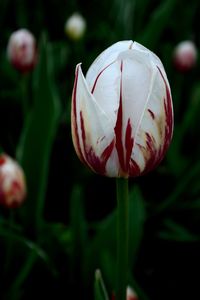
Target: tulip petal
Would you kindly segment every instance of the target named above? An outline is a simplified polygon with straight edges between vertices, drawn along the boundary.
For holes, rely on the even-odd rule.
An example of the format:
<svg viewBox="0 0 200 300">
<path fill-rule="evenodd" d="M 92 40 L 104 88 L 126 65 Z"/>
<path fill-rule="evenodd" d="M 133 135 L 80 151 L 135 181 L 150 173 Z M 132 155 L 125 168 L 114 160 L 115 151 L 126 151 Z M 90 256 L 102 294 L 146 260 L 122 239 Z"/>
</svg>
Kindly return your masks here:
<svg viewBox="0 0 200 300">
<path fill-rule="evenodd" d="M 172 137 L 173 127 L 173 113 L 171 95 L 170 90 L 167 79 L 157 65 L 157 70 L 153 81 L 150 100 L 147 104 L 139 127 L 137 133 L 135 140 L 135 144 L 132 159 L 139 165 L 141 172 L 145 172 L 149 171 L 159 164 L 163 157 L 168 147 Z"/>
<path fill-rule="evenodd" d="M 151 63 L 146 55 L 145 55 L 139 51 L 128 50 L 121 53 L 118 57 L 118 61 L 121 61 L 121 74 L 120 93 L 120 97 L 118 113 L 116 125 L 115 129 L 116 137 L 116 145 L 120 162 L 121 168 L 125 173 L 129 174 L 129 166 L 135 137 L 149 98 L 149 93 L 154 75 Z M 133 162 L 134 167 L 138 169 L 135 162 Z"/>
<path fill-rule="evenodd" d="M 98 75 L 96 79 L 91 92 L 93 95 L 96 101 L 105 113 L 112 123 L 112 127 L 114 127 L 116 122 L 118 107 L 119 107 L 120 87 L 121 74 L 120 67 L 120 62 L 116 60 L 112 63 L 104 68 Z"/>
<path fill-rule="evenodd" d="M 88 84 L 90 90 L 92 90 L 92 88 L 96 79 L 96 78 L 101 71 L 107 66 L 114 62 L 117 58 L 120 52 L 124 51 L 128 49 L 132 46 L 133 42 L 134 41 L 130 40 L 128 41 L 121 41 L 116 43 L 108 48 L 100 54 L 92 64 L 89 69 L 86 75 L 86 80 Z"/>
<path fill-rule="evenodd" d="M 140 51 L 140 52 L 143 56 L 144 54 L 147 55 L 149 60 L 150 60 L 161 69 L 163 69 L 164 71 L 164 69 L 163 65 L 161 61 L 157 55 L 142 45 L 136 42 L 135 41 L 132 47 L 133 51 L 135 48 L 135 50 Z"/>
<path fill-rule="evenodd" d="M 106 171 L 106 166 L 107 162 L 111 155 L 114 147 L 114 132 L 111 120 L 107 116 L 96 101 L 94 97 L 90 92 L 86 81 L 83 75 L 80 64 L 76 68 L 76 75 L 73 94 L 72 115 L 72 136 L 76 151 L 80 159 L 91 167 L 95 171 L 103 175 Z"/>
</svg>

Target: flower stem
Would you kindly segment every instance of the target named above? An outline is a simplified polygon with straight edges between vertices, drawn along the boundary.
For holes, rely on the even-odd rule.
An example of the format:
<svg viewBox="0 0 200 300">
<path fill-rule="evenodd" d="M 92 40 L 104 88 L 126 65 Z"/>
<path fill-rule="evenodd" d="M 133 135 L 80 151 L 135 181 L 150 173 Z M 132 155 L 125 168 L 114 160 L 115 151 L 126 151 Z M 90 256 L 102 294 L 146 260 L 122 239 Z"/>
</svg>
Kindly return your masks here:
<svg viewBox="0 0 200 300">
<path fill-rule="evenodd" d="M 126 300 L 127 275 L 128 263 L 128 207 L 128 179 L 121 178 L 117 179 L 116 178 L 117 190 L 117 202 L 118 206 L 117 215 L 117 270 L 116 291 L 116 300 Z"/>
</svg>

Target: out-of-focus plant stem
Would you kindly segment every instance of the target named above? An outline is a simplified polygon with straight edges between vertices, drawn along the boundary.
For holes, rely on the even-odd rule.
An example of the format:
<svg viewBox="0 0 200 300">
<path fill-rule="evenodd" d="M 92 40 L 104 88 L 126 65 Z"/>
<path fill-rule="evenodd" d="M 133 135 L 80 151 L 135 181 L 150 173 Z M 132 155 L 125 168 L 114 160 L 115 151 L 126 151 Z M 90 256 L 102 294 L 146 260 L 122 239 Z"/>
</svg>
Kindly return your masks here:
<svg viewBox="0 0 200 300">
<path fill-rule="evenodd" d="M 116 179 L 117 189 L 117 203 L 118 207 L 117 212 L 117 270 L 116 291 L 116 300 L 126 300 L 127 275 L 128 271 L 128 180 L 123 178 L 119 178 L 121 179 Z"/>
</svg>

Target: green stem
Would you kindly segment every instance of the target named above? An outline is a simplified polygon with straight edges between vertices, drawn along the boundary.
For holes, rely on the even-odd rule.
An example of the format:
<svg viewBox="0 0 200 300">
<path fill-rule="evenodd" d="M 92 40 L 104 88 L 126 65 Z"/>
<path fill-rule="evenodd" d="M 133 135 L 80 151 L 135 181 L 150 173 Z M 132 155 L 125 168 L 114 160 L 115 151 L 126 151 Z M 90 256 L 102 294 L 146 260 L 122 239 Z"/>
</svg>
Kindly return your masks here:
<svg viewBox="0 0 200 300">
<path fill-rule="evenodd" d="M 127 275 L 128 271 L 128 225 L 129 227 L 128 220 L 128 181 L 129 180 L 120 178 L 121 179 L 116 179 L 117 187 L 117 202 L 118 206 L 117 215 L 117 271 L 116 292 L 116 300 L 126 300 Z"/>
</svg>

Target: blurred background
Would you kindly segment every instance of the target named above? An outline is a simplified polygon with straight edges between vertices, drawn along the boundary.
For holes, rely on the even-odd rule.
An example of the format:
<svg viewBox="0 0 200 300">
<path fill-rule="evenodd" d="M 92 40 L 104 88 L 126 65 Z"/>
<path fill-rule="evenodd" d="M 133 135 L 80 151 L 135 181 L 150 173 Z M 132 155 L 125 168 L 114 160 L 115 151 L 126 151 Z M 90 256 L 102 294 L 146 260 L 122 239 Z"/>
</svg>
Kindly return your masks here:
<svg viewBox="0 0 200 300">
<path fill-rule="evenodd" d="M 130 206 L 129 283 L 141 300 L 198 299 L 199 295 L 200 243 L 200 125 L 199 121 L 200 107 L 200 66 L 198 56 L 200 43 L 199 24 L 200 1 L 196 0 L 191 1 L 181 0 L 121 0 L 103 1 L 50 0 L 46 1 L 0 0 L 0 146 L 3 151 L 18 161 L 23 167 L 27 180 L 27 196 L 25 201 L 20 207 L 11 209 L 2 204 L 0 209 L 0 299 L 34 299 L 38 297 L 53 297 L 57 299 L 93 299 L 94 271 L 100 267 L 110 299 L 115 283 L 116 235 L 115 231 L 116 215 L 115 180 L 94 174 L 79 162 L 72 145 L 70 119 L 71 99 L 76 64 L 81 62 L 84 74 L 96 57 L 105 49 L 117 41 L 131 39 L 143 44 L 158 55 L 163 63 L 170 82 L 174 106 L 175 124 L 173 140 L 166 157 L 156 170 L 142 177 L 130 180 Z M 11 33 L 25 27 L 35 36 L 38 50 L 38 60 L 35 68 L 26 74 L 15 69 L 7 55 L 7 46 Z M 174 52 L 177 45 L 184 40 L 190 40 L 196 47 L 197 56 L 186 71 L 174 64 Z M 76 38 L 65 27 L 66 21 L 75 13 L 80 13 L 86 25 L 85 31 Z"/>
</svg>

